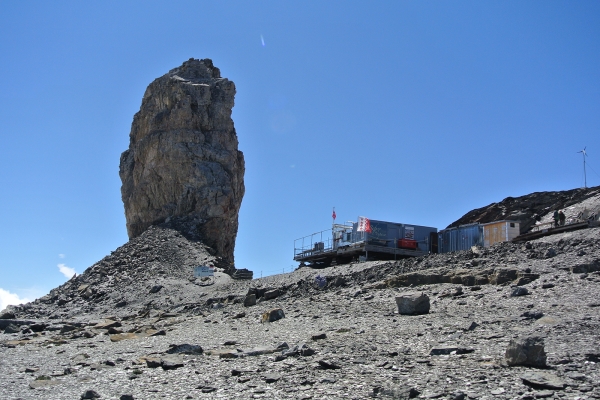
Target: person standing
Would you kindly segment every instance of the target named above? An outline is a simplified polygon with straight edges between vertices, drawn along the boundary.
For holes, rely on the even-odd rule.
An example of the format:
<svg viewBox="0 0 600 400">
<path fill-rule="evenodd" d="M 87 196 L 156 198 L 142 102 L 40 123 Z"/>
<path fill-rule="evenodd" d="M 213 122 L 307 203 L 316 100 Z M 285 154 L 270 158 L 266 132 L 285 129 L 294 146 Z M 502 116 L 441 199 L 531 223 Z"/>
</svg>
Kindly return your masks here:
<svg viewBox="0 0 600 400">
<path fill-rule="evenodd" d="M 565 224 L 566 217 L 562 210 L 560 211 L 559 212 L 559 216 L 560 226 L 564 226 Z"/>
<path fill-rule="evenodd" d="M 559 225 L 559 210 L 555 210 L 553 215 L 554 221 L 554 227 L 558 227 Z"/>
</svg>

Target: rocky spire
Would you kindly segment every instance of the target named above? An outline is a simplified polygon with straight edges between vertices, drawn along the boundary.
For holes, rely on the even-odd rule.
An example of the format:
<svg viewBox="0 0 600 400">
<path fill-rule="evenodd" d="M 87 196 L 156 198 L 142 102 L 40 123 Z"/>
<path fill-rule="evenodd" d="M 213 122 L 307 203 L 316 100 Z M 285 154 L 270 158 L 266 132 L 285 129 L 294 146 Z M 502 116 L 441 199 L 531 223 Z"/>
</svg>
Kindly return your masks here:
<svg viewBox="0 0 600 400">
<path fill-rule="evenodd" d="M 121 155 L 119 172 L 122 183 L 121 191 L 125 209 L 127 230 L 130 238 L 136 237 L 146 230 L 149 226 L 166 222 L 199 239 L 215 250 L 216 254 L 229 264 L 233 264 L 233 255 L 238 226 L 238 214 L 245 189 L 243 179 L 245 169 L 243 154 L 238 148 L 238 141 L 231 115 L 236 90 L 233 82 L 221 77 L 219 69 L 215 67 L 210 59 L 191 59 L 151 83 L 145 91 L 140 110 L 135 114 L 131 128 L 129 149 Z"/>
</svg>

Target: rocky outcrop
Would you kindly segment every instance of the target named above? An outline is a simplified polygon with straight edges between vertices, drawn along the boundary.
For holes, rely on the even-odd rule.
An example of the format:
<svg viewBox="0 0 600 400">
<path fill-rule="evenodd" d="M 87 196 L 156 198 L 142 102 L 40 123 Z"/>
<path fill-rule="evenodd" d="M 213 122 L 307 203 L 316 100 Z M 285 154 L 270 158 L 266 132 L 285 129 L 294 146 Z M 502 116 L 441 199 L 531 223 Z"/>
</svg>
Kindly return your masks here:
<svg viewBox="0 0 600 400">
<path fill-rule="evenodd" d="M 150 84 L 145 92 L 140 110 L 135 114 L 131 128 L 129 149 L 121 155 L 119 175 L 122 181 L 121 191 L 125 209 L 127 230 L 130 238 L 137 237 L 150 226 L 166 222 L 186 235 L 190 234 L 215 250 L 217 255 L 230 265 L 233 265 L 233 255 L 238 226 L 238 214 L 245 189 L 243 179 L 245 169 L 243 154 L 238 149 L 238 141 L 231 115 L 236 90 L 233 82 L 221 77 L 219 69 L 215 67 L 210 59 L 190 59 Z"/>
<path fill-rule="evenodd" d="M 545 216 L 554 212 L 582 202 L 592 197 L 598 197 L 600 194 L 600 187 L 596 186 L 591 188 L 549 192 L 535 192 L 524 196 L 516 197 L 508 197 L 500 202 L 491 204 L 487 206 L 470 211 L 459 219 L 448 226 L 449 228 L 471 223 L 486 223 L 504 220 L 514 220 L 520 222 L 520 233 L 525 233 L 540 219 Z"/>
</svg>

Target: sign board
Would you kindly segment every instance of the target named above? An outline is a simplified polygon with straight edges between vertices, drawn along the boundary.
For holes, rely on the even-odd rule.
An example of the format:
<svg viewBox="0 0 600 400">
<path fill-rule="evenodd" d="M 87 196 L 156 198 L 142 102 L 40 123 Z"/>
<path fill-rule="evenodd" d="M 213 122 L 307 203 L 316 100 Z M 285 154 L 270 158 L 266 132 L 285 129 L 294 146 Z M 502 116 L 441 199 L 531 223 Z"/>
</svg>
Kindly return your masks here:
<svg viewBox="0 0 600 400">
<path fill-rule="evenodd" d="M 359 232 L 363 232 L 371 233 L 372 229 L 371 231 L 370 221 L 368 218 L 364 217 L 359 217 L 357 231 Z"/>
<path fill-rule="evenodd" d="M 194 276 L 197 277 L 205 277 L 214 276 L 214 267 L 212 266 L 198 266 L 194 268 Z"/>
<path fill-rule="evenodd" d="M 410 226 L 405 226 L 405 233 L 404 238 L 407 239 L 414 240 L 415 238 L 415 228 Z"/>
</svg>

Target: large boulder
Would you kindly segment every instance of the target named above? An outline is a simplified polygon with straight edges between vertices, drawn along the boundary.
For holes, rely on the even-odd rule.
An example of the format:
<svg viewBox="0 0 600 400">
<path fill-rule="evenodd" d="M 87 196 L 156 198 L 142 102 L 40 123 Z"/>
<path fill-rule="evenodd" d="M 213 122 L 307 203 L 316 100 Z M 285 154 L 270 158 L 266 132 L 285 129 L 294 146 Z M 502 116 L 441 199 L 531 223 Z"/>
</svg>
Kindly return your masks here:
<svg viewBox="0 0 600 400">
<path fill-rule="evenodd" d="M 528 336 L 511 340 L 507 348 L 505 355 L 506 362 L 510 366 L 521 365 L 541 368 L 546 367 L 546 354 L 544 348 L 544 341 L 542 337 L 536 336 Z"/>
<path fill-rule="evenodd" d="M 429 313 L 430 305 L 429 297 L 425 294 L 421 292 L 408 292 L 400 295 L 395 298 L 397 305 L 398 309 L 398 313 L 402 315 L 418 315 L 425 314 Z"/>
<path fill-rule="evenodd" d="M 125 209 L 127 231 L 130 238 L 137 237 L 150 226 L 166 222 L 188 235 L 195 236 L 213 249 L 229 265 L 233 264 L 234 246 L 238 228 L 238 214 L 245 189 L 243 180 L 245 168 L 243 154 L 238 149 L 238 141 L 231 115 L 236 90 L 233 82 L 221 77 L 219 69 L 215 67 L 210 59 L 191 59 L 151 83 L 145 91 L 140 110 L 135 114 L 131 128 L 129 149 L 121 155 L 119 175 L 122 181 L 121 193 Z"/>
</svg>

